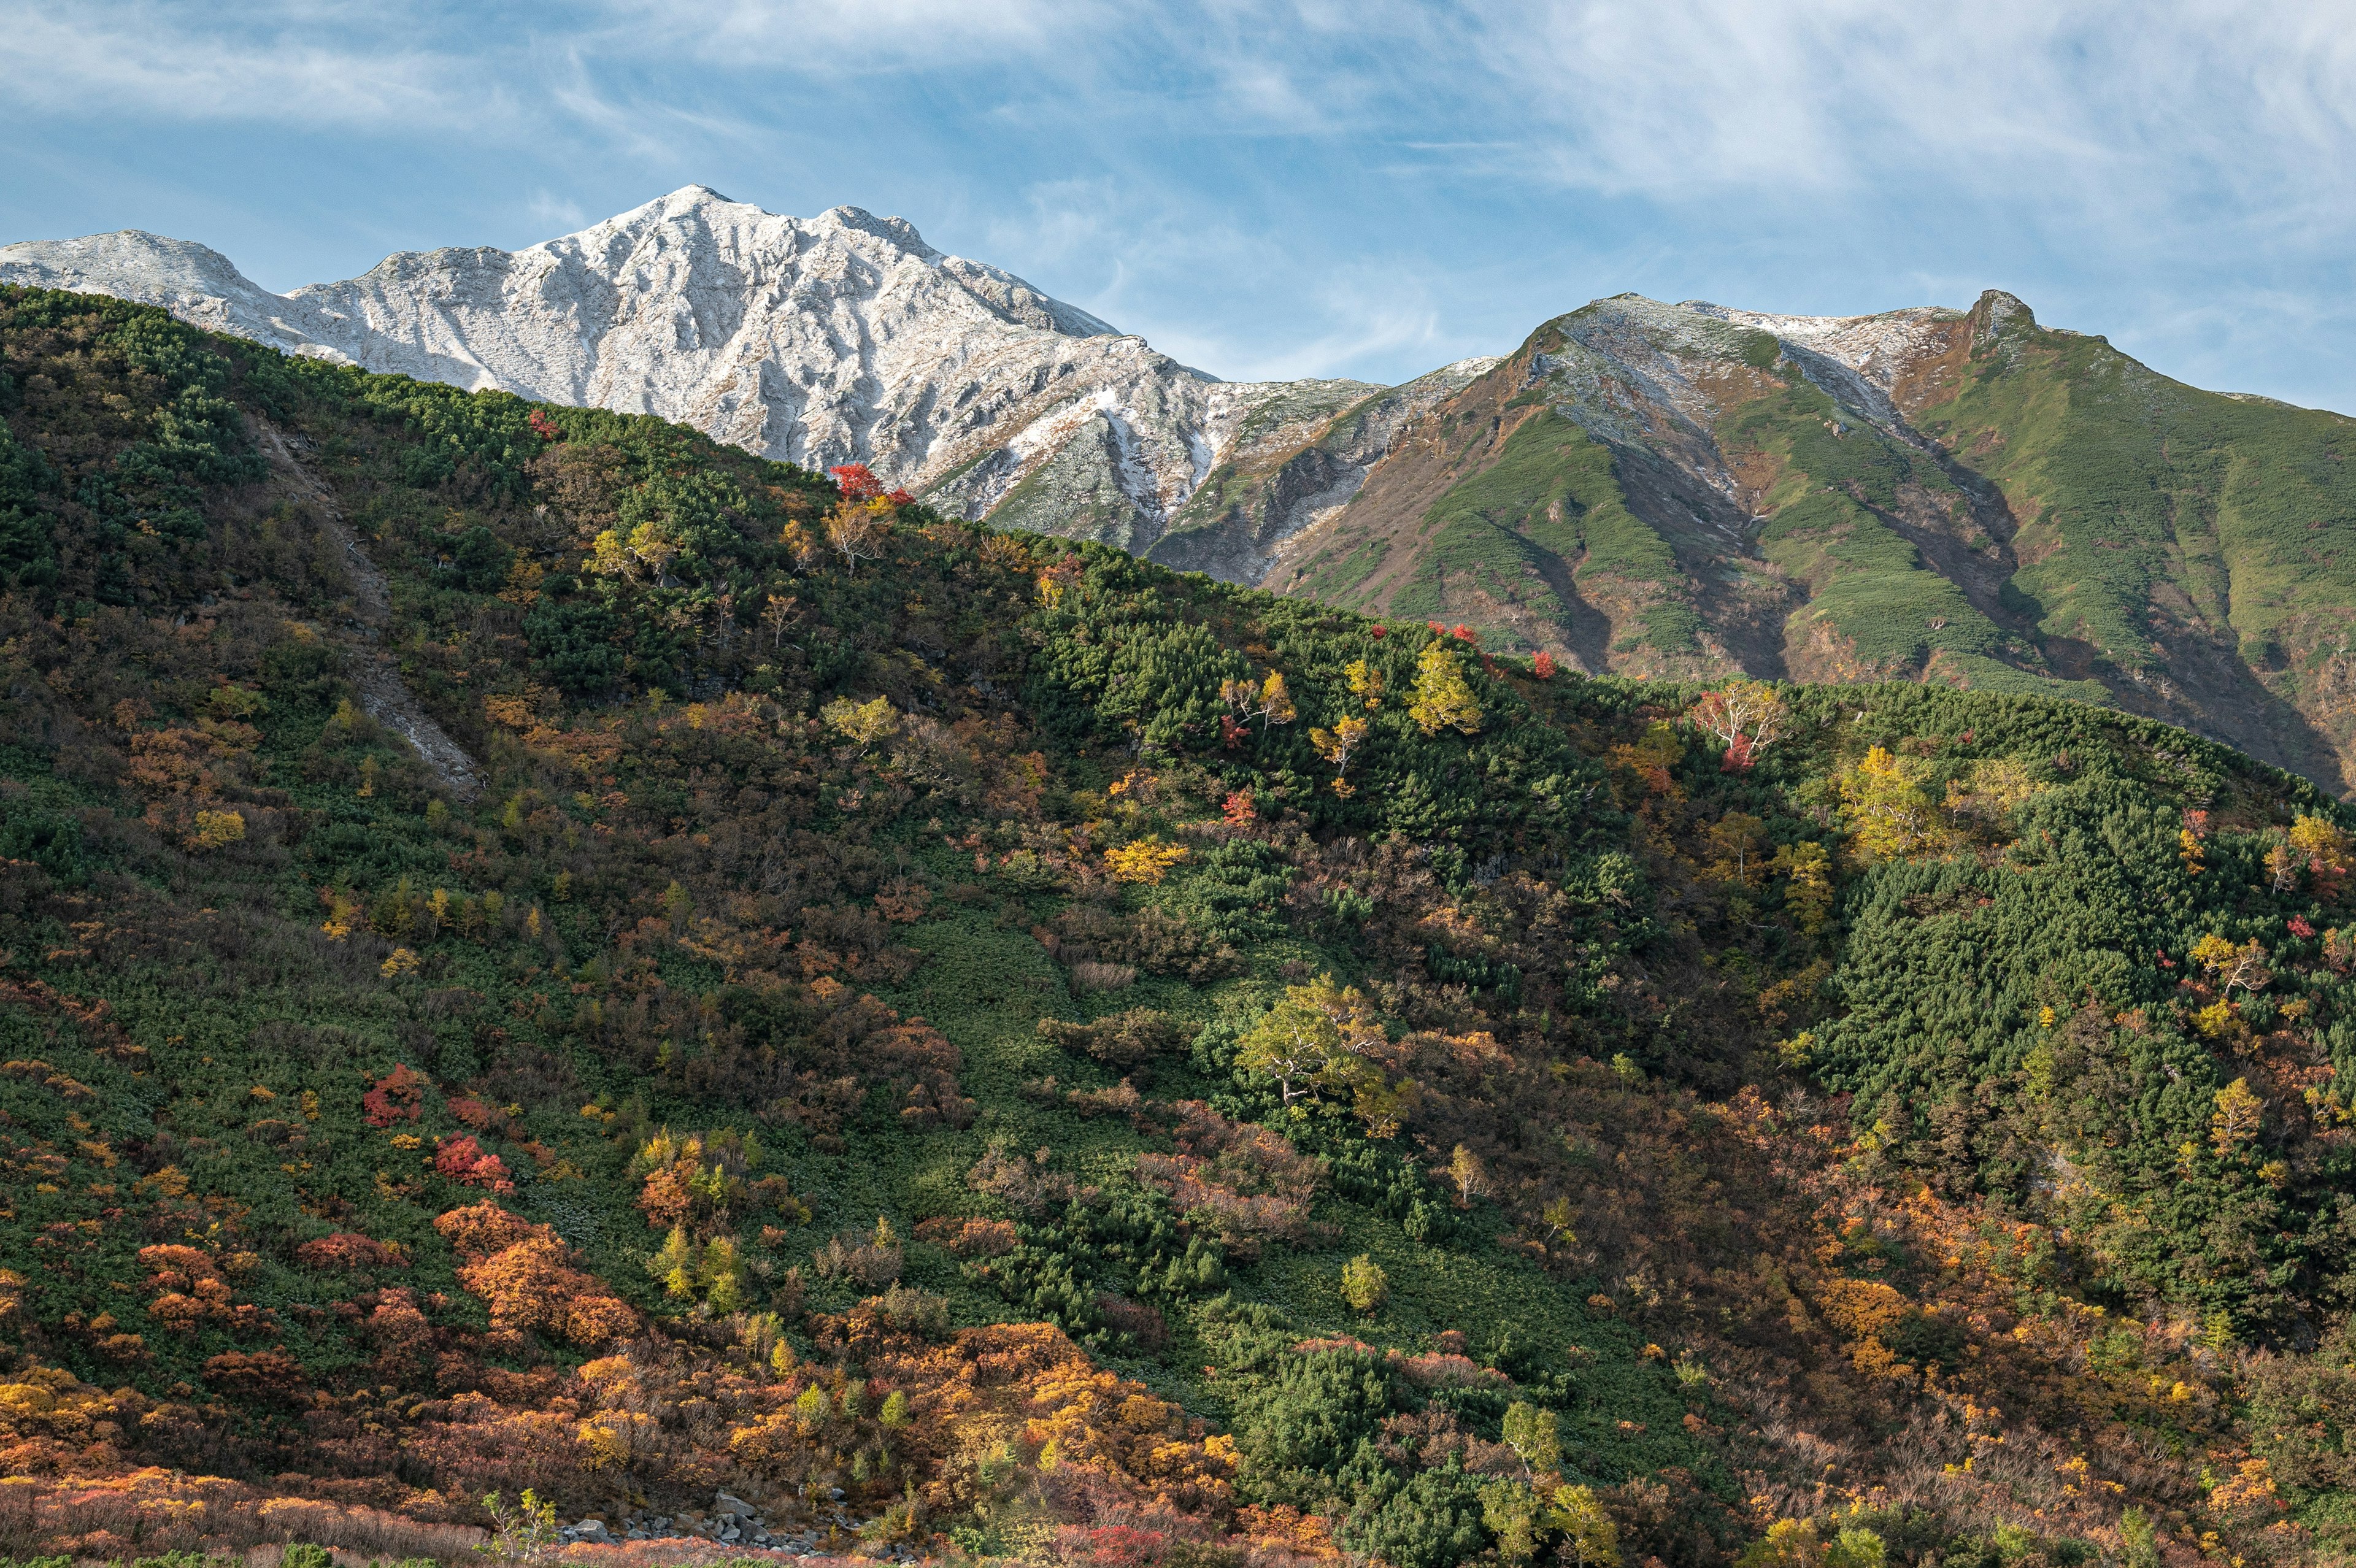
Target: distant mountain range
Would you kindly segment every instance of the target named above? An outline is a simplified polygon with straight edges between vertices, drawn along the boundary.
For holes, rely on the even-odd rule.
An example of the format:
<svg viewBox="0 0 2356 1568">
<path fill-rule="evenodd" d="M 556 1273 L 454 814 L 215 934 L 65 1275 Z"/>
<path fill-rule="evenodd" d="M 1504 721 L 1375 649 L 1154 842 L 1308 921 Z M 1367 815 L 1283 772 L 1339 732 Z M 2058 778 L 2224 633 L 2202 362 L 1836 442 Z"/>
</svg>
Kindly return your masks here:
<svg viewBox="0 0 2356 1568">
<path fill-rule="evenodd" d="M 1967 311 L 1927 307 L 1851 318 L 1792 317 L 1618 295 L 1544 324 L 1508 358 L 1464 360 L 1390 389 L 1351 380 L 1224 383 L 994 267 L 941 254 L 905 221 L 841 207 L 809 220 L 781 218 L 693 186 L 575 234 L 511 253 L 484 247 L 397 254 L 359 279 L 271 294 L 209 248 L 135 231 L 0 247 L 0 282 L 96 292 L 165 305 L 192 323 L 375 369 L 679 420 L 762 454 L 819 467 L 855 461 L 959 515 L 1114 544 L 1174 566 L 1391 614 L 1468 624 L 1500 649 L 1544 649 L 1592 673 L 1912 680 L 2088 698 L 2197 729 L 2346 792 L 2356 788 L 2356 421 L 2173 383 L 2094 337 L 2040 326 L 2020 300 L 1992 290 Z"/>
</svg>

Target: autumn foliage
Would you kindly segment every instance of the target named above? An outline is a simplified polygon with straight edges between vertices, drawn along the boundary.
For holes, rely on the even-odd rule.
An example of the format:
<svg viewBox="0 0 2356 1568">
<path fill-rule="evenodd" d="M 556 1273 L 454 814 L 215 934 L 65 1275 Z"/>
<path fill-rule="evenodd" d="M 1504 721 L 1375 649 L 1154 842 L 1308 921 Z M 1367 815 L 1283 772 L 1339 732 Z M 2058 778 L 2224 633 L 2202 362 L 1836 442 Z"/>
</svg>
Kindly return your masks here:
<svg viewBox="0 0 2356 1568">
<path fill-rule="evenodd" d="M 436 1171 L 452 1181 L 497 1192 L 507 1192 L 514 1190 L 506 1164 L 498 1156 L 483 1151 L 473 1136 L 453 1136 L 440 1140 L 434 1162 Z"/>
<path fill-rule="evenodd" d="M 559 1339 L 583 1347 L 599 1347 L 638 1328 L 638 1315 L 579 1267 L 571 1250 L 545 1226 L 530 1225 L 487 1203 L 480 1203 L 439 1216 L 434 1227 L 451 1242 L 464 1261 L 457 1274 L 467 1289 L 487 1302 L 496 1329 L 540 1329 Z"/>
<path fill-rule="evenodd" d="M 380 1128 L 389 1127 L 401 1121 L 416 1121 L 422 1114 L 423 1093 L 431 1082 L 403 1064 L 398 1065 L 387 1076 L 371 1086 L 362 1097 L 363 1110 L 371 1125 Z"/>
</svg>

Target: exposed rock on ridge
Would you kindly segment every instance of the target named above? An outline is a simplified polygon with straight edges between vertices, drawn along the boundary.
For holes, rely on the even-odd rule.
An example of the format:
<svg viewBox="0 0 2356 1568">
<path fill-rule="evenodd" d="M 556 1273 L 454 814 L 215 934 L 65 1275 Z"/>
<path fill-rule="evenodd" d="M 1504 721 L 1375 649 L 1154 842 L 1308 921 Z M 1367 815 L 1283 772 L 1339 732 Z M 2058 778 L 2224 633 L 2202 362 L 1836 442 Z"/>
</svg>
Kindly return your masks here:
<svg viewBox="0 0 2356 1568">
<path fill-rule="evenodd" d="M 514 252 L 469 248 L 394 255 L 361 278 L 271 294 L 211 250 L 137 231 L 0 248 L 0 282 L 107 293 L 166 306 L 193 323 L 366 368 L 683 421 L 757 453 L 819 467 L 854 461 L 960 515 L 1114 544 L 1171 565 L 1387 614 L 1469 624 L 1502 650 L 1541 648 L 1592 674 L 1921 680 L 2104 700 L 2190 727 L 2356 792 L 2356 485 L 2343 417 L 2179 386 L 2095 338 L 2041 326 L 2020 299 L 1990 290 L 1968 311 L 1925 307 L 1850 317 L 1800 317 L 1621 294 L 1545 323 L 1506 360 L 1468 360 L 1391 389 L 1348 380 L 1224 383 L 996 268 L 941 254 L 905 222 L 846 208 L 796 220 L 691 187 L 578 233 Z"/>
<path fill-rule="evenodd" d="M 1284 543 L 1346 506 L 1408 424 L 1497 364 L 1493 357 L 1461 360 L 1403 385 L 1351 400 L 1335 411 L 1325 390 L 1367 392 L 1360 383 L 1301 382 L 1259 403 L 1150 553 L 1156 561 L 1235 581 L 1262 583 Z"/>
</svg>

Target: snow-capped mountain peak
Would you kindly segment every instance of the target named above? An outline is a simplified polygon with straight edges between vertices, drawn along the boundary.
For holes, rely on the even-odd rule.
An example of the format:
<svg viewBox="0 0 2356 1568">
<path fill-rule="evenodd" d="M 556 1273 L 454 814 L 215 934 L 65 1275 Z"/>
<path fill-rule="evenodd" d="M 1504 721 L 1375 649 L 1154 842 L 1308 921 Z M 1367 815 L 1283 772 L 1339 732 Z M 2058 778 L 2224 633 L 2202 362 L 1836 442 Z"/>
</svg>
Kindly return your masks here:
<svg viewBox="0 0 2356 1568">
<path fill-rule="evenodd" d="M 359 277 L 274 293 L 255 285 L 219 251 L 138 231 L 0 247 L 0 282 L 102 293 L 162 305 L 191 322 L 301 353 L 474 389 L 498 387 L 535 400 L 663 415 L 768 456 L 819 468 L 854 461 L 951 510 L 1150 549 L 1248 426 L 1256 452 L 1275 435 L 1303 443 L 1329 419 L 1382 389 L 1344 381 L 1229 384 L 1191 368 L 1003 269 L 937 251 L 908 220 L 841 205 L 807 219 L 774 214 L 691 184 L 583 229 L 513 251 L 481 246 L 395 252 Z M 1320 494 L 1347 494 L 1371 457 L 1357 453 Z M 1247 549 L 1226 569 L 1250 575 L 1256 556 Z M 1259 534 L 1295 526 L 1261 518 Z"/>
</svg>

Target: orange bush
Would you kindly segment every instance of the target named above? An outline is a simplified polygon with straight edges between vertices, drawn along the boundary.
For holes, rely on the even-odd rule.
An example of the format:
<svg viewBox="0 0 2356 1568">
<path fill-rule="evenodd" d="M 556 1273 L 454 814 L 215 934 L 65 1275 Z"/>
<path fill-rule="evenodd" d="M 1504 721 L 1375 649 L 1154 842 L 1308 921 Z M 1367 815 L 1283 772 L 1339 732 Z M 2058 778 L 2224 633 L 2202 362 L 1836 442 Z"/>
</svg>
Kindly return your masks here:
<svg viewBox="0 0 2356 1568">
<path fill-rule="evenodd" d="M 577 1345 L 596 1347 L 637 1328 L 638 1315 L 577 1264 L 573 1252 L 548 1227 L 530 1224 L 486 1202 L 439 1216 L 434 1225 L 466 1258 L 457 1274 L 466 1289 L 488 1302 L 493 1328 L 504 1330 L 538 1329 Z"/>
<path fill-rule="evenodd" d="M 295 1260 L 305 1267 L 324 1270 L 353 1270 L 380 1267 L 407 1267 L 407 1262 L 395 1243 L 380 1242 L 360 1233 L 339 1232 L 298 1244 L 294 1251 Z"/>
<path fill-rule="evenodd" d="M 937 1217 L 920 1221 L 915 1229 L 916 1239 L 942 1248 L 958 1257 L 968 1259 L 1001 1256 L 1013 1250 L 1020 1239 L 1012 1221 Z"/>
</svg>

